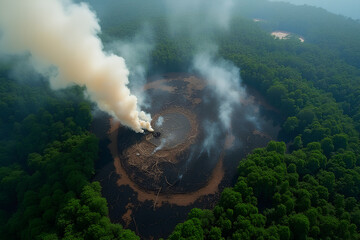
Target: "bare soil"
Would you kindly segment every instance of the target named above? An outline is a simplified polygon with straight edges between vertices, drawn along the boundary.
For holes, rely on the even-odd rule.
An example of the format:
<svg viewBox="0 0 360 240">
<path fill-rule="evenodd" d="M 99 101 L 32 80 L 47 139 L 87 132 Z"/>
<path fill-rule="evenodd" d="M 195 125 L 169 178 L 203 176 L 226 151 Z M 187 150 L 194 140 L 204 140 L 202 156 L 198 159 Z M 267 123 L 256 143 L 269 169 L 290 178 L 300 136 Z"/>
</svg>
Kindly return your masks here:
<svg viewBox="0 0 360 240">
<path fill-rule="evenodd" d="M 218 187 L 221 181 L 224 176 L 224 171 L 222 157 L 218 162 L 211 175 L 206 186 L 194 192 L 187 193 L 181 194 L 162 194 L 155 191 L 147 191 L 143 189 L 131 180 L 129 176 L 123 167 L 120 161 L 117 148 L 117 133 L 120 126 L 118 122 L 111 120 L 111 128 L 109 132 L 109 136 L 111 143 L 109 144 L 109 148 L 114 159 L 114 163 L 116 172 L 119 176 L 117 183 L 118 186 L 127 185 L 133 189 L 137 194 L 138 202 L 153 201 L 157 208 L 158 207 L 165 203 L 173 204 L 179 206 L 185 206 L 193 204 L 195 201 L 203 196 L 214 194 L 218 191 Z"/>
<path fill-rule="evenodd" d="M 198 125 L 196 120 L 196 116 L 191 112 L 181 107 L 173 107 L 161 112 L 154 116 L 155 121 L 160 115 L 164 115 L 168 113 L 180 113 L 187 117 L 190 123 L 190 130 L 187 135 L 186 139 L 183 143 L 179 144 L 172 148 L 167 148 L 159 150 L 154 153 L 155 145 L 151 141 L 154 135 L 149 134 L 140 142 L 135 144 L 127 149 L 123 155 L 125 158 L 123 162 L 126 168 L 127 172 L 132 170 L 126 167 L 129 166 L 135 168 L 135 172 L 139 171 L 143 173 L 149 177 L 153 181 L 158 181 L 164 172 L 160 166 L 163 163 L 177 164 L 178 160 L 178 155 L 188 149 L 190 145 L 194 143 L 196 138 L 198 134 Z M 135 173 L 133 178 L 131 174 L 130 177 L 135 183 L 138 178 Z"/>
</svg>

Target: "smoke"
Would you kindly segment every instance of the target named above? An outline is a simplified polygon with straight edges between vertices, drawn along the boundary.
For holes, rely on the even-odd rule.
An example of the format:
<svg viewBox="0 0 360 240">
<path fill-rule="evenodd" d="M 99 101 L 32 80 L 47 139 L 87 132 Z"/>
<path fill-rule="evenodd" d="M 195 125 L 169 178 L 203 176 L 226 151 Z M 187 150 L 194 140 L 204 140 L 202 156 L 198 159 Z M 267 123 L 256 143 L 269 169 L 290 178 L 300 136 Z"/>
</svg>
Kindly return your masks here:
<svg viewBox="0 0 360 240">
<path fill-rule="evenodd" d="M 156 127 L 161 127 L 164 121 L 164 118 L 161 116 L 159 116 L 159 117 L 156 122 L 156 124 L 155 122 Z"/>
<path fill-rule="evenodd" d="M 247 111 L 246 115 L 245 113 L 245 118 L 250 122 L 252 122 L 257 130 L 261 131 L 262 129 L 262 125 L 259 118 L 259 106 L 256 106 L 252 105 L 252 111 Z"/>
<path fill-rule="evenodd" d="M 21 83 L 35 83 L 41 81 L 42 77 L 39 73 L 35 71 L 32 65 L 30 64 L 28 59 L 23 57 L 13 56 L 1 55 L 0 53 L 0 62 L 2 63 L 9 64 L 10 68 L 8 74 L 9 78 L 13 79 Z"/>
<path fill-rule="evenodd" d="M 336 0 L 319 0 L 315 1 L 311 0 L 280 0 L 283 2 L 288 2 L 292 4 L 299 5 L 307 5 L 319 7 L 326 9 L 328 11 L 332 12 L 336 14 L 339 14 L 350 17 L 354 19 L 360 19 L 360 11 L 359 13 L 360 6 L 360 2 L 357 0 L 344 0 L 340 1 Z M 272 1 L 280 1 L 278 0 L 269 0 Z"/>
<path fill-rule="evenodd" d="M 190 0 L 185 0 L 181 1 L 166 1 L 167 12 L 168 12 L 169 31 L 175 39 L 184 35 L 188 37 L 195 49 L 190 70 L 201 76 L 207 82 L 210 95 L 203 97 L 214 99 L 211 108 L 217 107 L 217 120 L 209 116 L 202 124 L 204 131 L 204 138 L 201 145 L 200 155 L 205 151 L 209 156 L 219 148 L 219 139 L 225 136 L 232 128 L 231 124 L 234 117 L 234 109 L 241 106 L 241 100 L 246 97 L 246 91 L 241 85 L 240 69 L 231 62 L 219 57 L 217 42 L 217 36 L 225 32 L 230 31 L 230 25 L 234 12 L 235 0 L 200 0 L 196 1 Z"/>
<path fill-rule="evenodd" d="M 210 32 L 215 29 L 229 29 L 229 22 L 233 13 L 234 0 L 183 0 L 179 1 L 165 0 L 168 16 L 169 27 L 172 34 L 178 34 L 184 31 L 188 32 L 193 41 L 197 40 L 206 33 Z"/>
<path fill-rule="evenodd" d="M 168 141 L 172 141 L 173 140 L 175 136 L 171 134 L 169 134 L 166 138 L 162 138 L 160 142 L 159 146 L 158 146 L 153 150 L 152 154 L 153 154 L 162 149 L 163 149 Z"/>
<path fill-rule="evenodd" d="M 239 69 L 230 62 L 217 57 L 217 47 L 214 39 L 212 39 L 213 33 L 219 31 L 228 31 L 230 26 L 230 22 L 233 14 L 234 0 L 227 0 L 223 1 L 217 0 L 200 0 L 196 1 L 190 0 L 185 0 L 181 1 L 166 1 L 166 5 L 168 9 L 169 27 L 172 34 L 182 34 L 187 33 L 190 37 L 195 47 L 195 54 L 193 58 L 192 70 L 198 73 L 207 81 L 212 89 L 212 93 L 216 96 L 219 103 L 219 118 L 224 129 L 229 129 L 231 124 L 231 119 L 234 106 L 239 103 L 240 98 L 244 95 L 244 91 L 240 86 L 240 76 Z"/>
<path fill-rule="evenodd" d="M 143 87 L 146 83 L 146 74 L 150 61 L 150 56 L 151 52 L 154 48 L 154 37 L 152 28 L 149 24 L 145 24 L 136 35 L 128 39 L 124 40 L 119 40 L 111 43 L 108 47 L 116 54 L 121 56 L 125 59 L 130 72 L 129 76 L 130 82 L 129 86 L 133 94 L 138 98 L 138 102 L 139 106 L 149 108 L 151 104 L 146 100 L 150 99 L 146 96 L 146 92 L 143 91 Z"/>
<path fill-rule="evenodd" d="M 221 122 L 224 129 L 230 129 L 231 125 L 231 121 L 234 107 L 240 104 L 241 98 L 245 97 L 245 91 L 240 85 L 240 70 L 230 62 L 223 59 L 215 59 L 215 55 L 214 51 L 198 53 L 194 58 L 193 65 L 194 70 L 198 72 L 202 77 L 204 77 L 209 84 L 213 94 L 215 95 L 218 100 L 219 104 L 219 118 Z"/>
<path fill-rule="evenodd" d="M 200 155 L 205 151 L 206 151 L 209 158 L 211 155 L 211 150 L 216 148 L 221 149 L 221 146 L 218 146 L 218 141 L 221 134 L 221 132 L 218 125 L 220 125 L 219 124 L 215 122 L 205 121 L 203 125 L 204 125 L 205 133 L 205 138 L 202 144 L 202 149 L 199 155 Z"/>
<path fill-rule="evenodd" d="M 97 35 L 101 30 L 95 15 L 85 3 L 75 4 L 68 0 L 38 0 L 34 1 L 22 0 L 0 0 L 0 24 L 1 38 L 0 49 L 7 54 L 30 54 L 30 61 L 37 71 L 50 79 L 50 85 L 55 89 L 63 88 L 75 84 L 86 87 L 87 92 L 91 100 L 95 101 L 100 109 L 107 112 L 122 123 L 137 132 L 141 132 L 145 129 L 152 131 L 150 123 L 150 116 L 138 108 L 138 99 L 132 94 L 127 86 L 129 73 L 123 58 L 112 54 L 104 53 L 101 41 Z"/>
<path fill-rule="evenodd" d="M 167 141 L 167 139 L 166 138 L 162 138 L 160 142 L 160 145 L 155 148 L 152 153 L 153 154 L 162 149 L 165 145 Z"/>
</svg>

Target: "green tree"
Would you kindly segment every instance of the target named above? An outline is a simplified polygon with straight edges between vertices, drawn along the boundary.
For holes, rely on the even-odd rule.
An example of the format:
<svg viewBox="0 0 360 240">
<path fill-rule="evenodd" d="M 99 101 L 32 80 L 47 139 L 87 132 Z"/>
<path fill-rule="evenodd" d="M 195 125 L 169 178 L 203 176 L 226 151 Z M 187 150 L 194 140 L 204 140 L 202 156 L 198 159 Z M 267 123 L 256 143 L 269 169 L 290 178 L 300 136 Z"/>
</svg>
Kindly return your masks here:
<svg viewBox="0 0 360 240">
<path fill-rule="evenodd" d="M 289 218 L 289 225 L 292 232 L 292 235 L 294 239 L 306 239 L 306 237 L 309 231 L 310 225 L 308 218 L 303 214 L 297 214 L 295 215 L 294 215 Z"/>
</svg>

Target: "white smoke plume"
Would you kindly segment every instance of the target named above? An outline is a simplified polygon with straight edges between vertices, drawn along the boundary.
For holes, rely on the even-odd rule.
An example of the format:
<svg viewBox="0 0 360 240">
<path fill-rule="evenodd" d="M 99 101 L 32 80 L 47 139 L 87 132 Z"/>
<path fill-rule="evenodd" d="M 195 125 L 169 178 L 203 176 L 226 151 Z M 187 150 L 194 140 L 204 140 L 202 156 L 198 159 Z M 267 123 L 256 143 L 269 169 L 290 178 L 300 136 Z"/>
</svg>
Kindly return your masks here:
<svg viewBox="0 0 360 240">
<path fill-rule="evenodd" d="M 213 51 L 205 52 L 199 54 L 194 57 L 193 66 L 194 70 L 204 77 L 209 84 L 213 93 L 219 101 L 219 117 L 225 130 L 230 130 L 231 124 L 232 114 L 235 106 L 240 104 L 240 100 L 245 97 L 245 92 L 244 88 L 240 84 L 241 80 L 240 75 L 240 70 L 230 62 L 223 59 L 215 59 Z"/>
<path fill-rule="evenodd" d="M 0 49 L 7 54 L 30 54 L 32 63 L 35 69 L 44 76 L 49 77 L 51 86 L 55 89 L 64 88 L 74 84 L 85 86 L 91 100 L 95 101 L 100 109 L 109 113 L 122 123 L 137 132 L 141 132 L 145 129 L 152 131 L 150 123 L 150 116 L 139 110 L 137 99 L 130 91 L 127 86 L 129 82 L 128 78 L 129 72 L 123 58 L 112 54 L 104 53 L 102 43 L 98 36 L 101 30 L 96 16 L 85 3 L 76 4 L 69 0 L 0 0 Z"/>
<path fill-rule="evenodd" d="M 195 1 L 191 0 L 173 1 L 165 1 L 168 12 L 169 31 L 174 34 L 184 34 L 184 32 L 189 35 L 197 50 L 193 60 L 192 69 L 201 75 L 208 82 L 219 102 L 219 119 L 222 121 L 224 129 L 229 129 L 231 124 L 231 119 L 234 105 L 239 103 L 240 98 L 244 95 L 244 90 L 240 85 L 240 73 L 238 68 L 234 66 L 231 62 L 216 58 L 217 52 L 216 43 L 211 38 L 213 31 L 224 30 L 229 30 L 235 4 L 235 0 L 199 0 Z"/>
<path fill-rule="evenodd" d="M 126 61 L 128 67 L 130 71 L 129 77 L 130 81 L 129 87 L 132 93 L 137 97 L 139 106 L 149 108 L 151 104 L 147 101 L 148 99 L 146 92 L 142 89 L 146 83 L 146 74 L 150 62 L 150 58 L 151 52 L 154 48 L 155 45 L 152 27 L 148 24 L 144 24 L 143 26 L 135 35 L 123 40 L 118 40 L 111 43 L 108 47 L 113 52 L 123 57 Z"/>
</svg>

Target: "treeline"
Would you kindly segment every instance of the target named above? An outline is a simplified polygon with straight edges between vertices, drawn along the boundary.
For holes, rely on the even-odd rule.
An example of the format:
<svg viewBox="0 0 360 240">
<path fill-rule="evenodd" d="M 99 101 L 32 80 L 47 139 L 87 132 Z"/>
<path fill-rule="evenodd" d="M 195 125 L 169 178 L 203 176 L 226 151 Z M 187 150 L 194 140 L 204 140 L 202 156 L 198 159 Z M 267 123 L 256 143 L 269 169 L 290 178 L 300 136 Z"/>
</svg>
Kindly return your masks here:
<svg viewBox="0 0 360 240">
<path fill-rule="evenodd" d="M 358 122 L 344 113 L 343 107 L 343 103 L 339 103 L 334 96 L 325 89 L 316 87 L 311 76 L 311 72 L 316 73 L 317 69 L 313 68 L 313 59 L 318 58 L 318 64 L 324 60 L 323 65 L 319 67 L 319 71 L 326 71 L 328 62 L 325 61 L 326 57 L 326 50 L 321 50 L 319 47 L 308 44 L 304 44 L 294 39 L 285 41 L 275 40 L 260 29 L 255 32 L 250 23 L 238 24 L 238 28 L 232 32 L 230 38 L 222 40 L 221 54 L 226 58 L 232 61 L 241 68 L 241 73 L 244 82 L 254 87 L 264 94 L 271 103 L 276 107 L 280 109 L 284 116 L 288 118 L 283 128 L 287 141 L 302 133 L 302 135 L 305 145 L 310 142 L 319 141 L 326 136 L 345 133 L 357 143 L 358 133 L 356 129 Z M 337 65 L 338 62 L 334 61 L 329 69 L 336 71 L 338 68 L 341 75 L 343 69 L 342 65 Z M 346 83 L 344 86 L 339 84 L 337 90 L 342 92 L 342 87 L 347 89 Z M 356 95 L 356 87 L 349 94 Z M 355 78 L 359 76 L 354 73 L 352 76 Z M 253 34 L 243 34 L 252 31 Z M 250 43 L 251 36 L 255 37 Z"/>
<path fill-rule="evenodd" d="M 263 19 L 262 26 L 268 30 L 273 31 L 279 30 L 291 32 L 304 37 L 306 41 L 313 43 L 335 54 L 339 58 L 345 60 L 348 64 L 356 67 L 360 67 L 360 55 L 359 53 L 360 47 L 358 43 L 360 40 L 360 28 L 359 21 L 354 20 L 340 15 L 332 14 L 321 8 L 304 5 L 302 6 L 296 6 L 288 3 L 280 2 L 272 2 L 264 0 L 257 0 L 253 1 L 239 1 L 237 6 L 240 14 L 249 17 Z"/>
<path fill-rule="evenodd" d="M 238 180 L 234 187 L 225 189 L 217 206 L 212 210 L 193 209 L 189 214 L 187 221 L 177 226 L 168 239 L 299 239 L 359 239 L 360 215 L 359 192 L 360 175 L 359 168 L 359 161 L 353 152 L 344 150 L 330 158 L 325 157 L 320 143 L 310 143 L 307 148 L 295 151 L 290 154 L 285 154 L 286 147 L 284 143 L 270 142 L 266 148 L 254 150 L 247 158 L 240 162 Z"/>
<path fill-rule="evenodd" d="M 1 107 L 0 126 L 1 145 L 0 150 L 0 239 L 92 239 L 139 239 L 135 234 L 128 230 L 122 229 L 121 225 L 112 224 L 108 217 L 107 201 L 101 196 L 101 188 L 98 182 L 89 183 L 94 173 L 94 163 L 98 157 L 98 140 L 88 132 L 92 118 L 90 114 L 91 106 L 84 98 L 82 89 L 77 87 L 55 92 L 49 89 L 48 84 L 42 80 L 19 83 L 10 77 L 6 68 L 1 71 L 0 88 L 0 103 Z"/>
<path fill-rule="evenodd" d="M 284 44 L 280 44 L 280 48 L 291 52 L 291 55 L 287 54 L 276 56 L 273 58 L 280 58 L 283 65 L 298 69 L 304 79 L 310 81 L 318 88 L 331 93 L 338 103 L 340 103 L 345 114 L 350 115 L 357 123 L 356 127 L 359 132 L 360 130 L 360 46 L 358 43 L 360 40 L 360 26 L 359 22 L 345 17 L 329 13 L 322 9 L 308 6 L 295 6 L 287 3 L 271 2 L 260 0 L 255 1 L 247 1 L 239 2 L 239 10 L 241 14 L 253 18 L 260 18 L 264 21 L 255 24 L 268 31 L 285 31 L 290 32 L 305 39 L 305 43 L 300 45 L 300 48 L 293 44 L 284 49 Z M 272 47 L 262 41 L 260 50 L 272 51 Z"/>
</svg>

